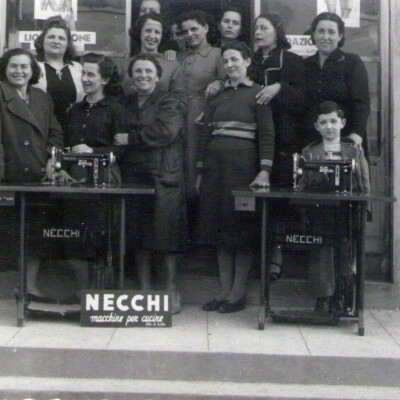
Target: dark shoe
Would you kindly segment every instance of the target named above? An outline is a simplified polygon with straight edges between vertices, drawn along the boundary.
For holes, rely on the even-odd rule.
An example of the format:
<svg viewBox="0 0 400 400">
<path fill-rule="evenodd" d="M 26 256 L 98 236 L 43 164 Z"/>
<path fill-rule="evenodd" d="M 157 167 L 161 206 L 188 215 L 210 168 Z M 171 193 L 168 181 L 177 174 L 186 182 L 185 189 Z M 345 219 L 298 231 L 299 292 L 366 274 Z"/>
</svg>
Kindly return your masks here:
<svg viewBox="0 0 400 400">
<path fill-rule="evenodd" d="M 222 305 L 218 308 L 218 313 L 233 313 L 244 309 L 246 304 L 246 302 L 245 297 L 242 297 L 242 298 L 235 302 L 236 303 L 231 303 L 228 301 L 224 301 Z"/>
<path fill-rule="evenodd" d="M 314 312 L 323 313 L 329 313 L 330 311 L 330 297 L 320 297 L 322 298 L 317 298 L 314 310 Z"/>
<path fill-rule="evenodd" d="M 206 303 L 202 306 L 202 310 L 205 311 L 217 311 L 220 307 L 225 301 L 223 300 L 219 301 L 215 298 L 210 301 Z"/>
<path fill-rule="evenodd" d="M 31 293 L 27 293 L 26 297 L 28 302 L 34 302 L 50 304 L 55 304 L 58 302 L 54 299 L 43 296 L 39 296 Z"/>
</svg>

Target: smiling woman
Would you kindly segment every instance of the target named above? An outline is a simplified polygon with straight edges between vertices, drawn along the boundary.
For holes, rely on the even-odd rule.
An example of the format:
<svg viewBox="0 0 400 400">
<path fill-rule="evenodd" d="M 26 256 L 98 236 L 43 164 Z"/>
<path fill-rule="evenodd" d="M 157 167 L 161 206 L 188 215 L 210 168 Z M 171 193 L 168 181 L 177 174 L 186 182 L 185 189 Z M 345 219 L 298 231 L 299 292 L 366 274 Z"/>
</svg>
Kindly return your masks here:
<svg viewBox="0 0 400 400">
<path fill-rule="evenodd" d="M 73 43 L 70 29 L 61 17 L 52 17 L 46 21 L 42 32 L 35 41 L 35 47 L 37 51 L 37 58 L 38 64 L 42 72 L 40 80 L 36 86 L 50 94 L 54 103 L 54 111 L 59 122 L 65 129 L 66 119 L 66 112 L 70 105 L 83 99 L 83 90 L 81 82 L 81 65 L 73 60 L 74 52 Z"/>
</svg>

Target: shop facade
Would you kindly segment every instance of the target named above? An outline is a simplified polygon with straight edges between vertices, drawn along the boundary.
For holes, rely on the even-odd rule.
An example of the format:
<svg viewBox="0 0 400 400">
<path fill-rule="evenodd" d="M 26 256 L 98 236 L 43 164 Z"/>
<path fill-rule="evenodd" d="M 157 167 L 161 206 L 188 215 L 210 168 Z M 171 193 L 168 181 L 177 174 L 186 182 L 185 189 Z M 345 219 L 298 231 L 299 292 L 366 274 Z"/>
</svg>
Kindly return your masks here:
<svg viewBox="0 0 400 400">
<path fill-rule="evenodd" d="M 400 95 L 396 88 L 400 83 L 400 28 L 395 25 L 400 13 L 400 2 L 396 0 L 354 0 L 350 1 L 298 0 L 163 0 L 163 6 L 165 14 L 176 15 L 189 9 L 201 8 L 215 16 L 224 5 L 233 4 L 241 8 L 244 13 L 246 34 L 251 38 L 252 22 L 255 16 L 263 12 L 272 12 L 280 14 L 292 44 L 292 50 L 304 56 L 315 53 L 306 33 L 314 16 L 330 7 L 335 7 L 335 12 L 342 13 L 346 24 L 346 43 L 343 50 L 359 54 L 366 66 L 369 76 L 371 111 L 368 127 L 372 187 L 377 191 L 400 197 L 400 161 L 396 156 L 400 151 L 400 140 L 396 133 L 400 128 L 400 114 L 395 112 L 400 105 Z M 37 0 L 8 0 L 0 2 L 0 55 L 6 49 L 16 47 L 33 48 L 33 40 L 43 27 L 43 20 L 53 12 L 52 5 L 57 4 L 64 17 L 70 21 L 78 54 L 90 51 L 98 52 L 111 56 L 120 65 L 130 56 L 131 48 L 129 28 L 138 14 L 140 0 L 78 0 L 45 2 Z M 395 223 L 400 219 L 400 205 L 373 205 L 371 220 L 367 224 L 368 275 L 379 280 L 400 282 L 400 225 Z M 345 16 L 344 3 L 351 3 L 351 9 Z"/>
</svg>

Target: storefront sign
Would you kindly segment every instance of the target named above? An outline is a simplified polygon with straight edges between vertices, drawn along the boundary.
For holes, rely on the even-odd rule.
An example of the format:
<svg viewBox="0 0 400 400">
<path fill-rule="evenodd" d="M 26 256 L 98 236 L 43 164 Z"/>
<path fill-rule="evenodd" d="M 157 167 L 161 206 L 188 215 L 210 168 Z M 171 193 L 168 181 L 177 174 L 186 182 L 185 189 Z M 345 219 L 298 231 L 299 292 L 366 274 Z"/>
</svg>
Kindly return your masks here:
<svg viewBox="0 0 400 400">
<path fill-rule="evenodd" d="M 303 57 L 307 57 L 312 55 L 316 53 L 317 51 L 317 47 L 313 44 L 310 36 L 308 35 L 287 35 L 288 40 L 291 45 L 290 51 Z"/>
<path fill-rule="evenodd" d="M 81 50 L 82 52 L 87 44 L 92 45 L 96 45 L 96 32 L 82 31 L 75 31 L 71 32 L 74 45 L 76 50 Z M 41 34 L 41 31 L 19 31 L 19 40 L 18 38 L 19 43 L 30 43 L 30 49 L 33 50 L 35 49 L 34 44 L 35 39 Z"/>
<path fill-rule="evenodd" d="M 170 301 L 168 292 L 160 291 L 148 291 L 102 290 L 88 290 L 82 292 L 81 305 L 81 326 L 88 327 L 125 327 L 129 328 L 136 327 L 172 327 L 172 321 Z"/>
</svg>

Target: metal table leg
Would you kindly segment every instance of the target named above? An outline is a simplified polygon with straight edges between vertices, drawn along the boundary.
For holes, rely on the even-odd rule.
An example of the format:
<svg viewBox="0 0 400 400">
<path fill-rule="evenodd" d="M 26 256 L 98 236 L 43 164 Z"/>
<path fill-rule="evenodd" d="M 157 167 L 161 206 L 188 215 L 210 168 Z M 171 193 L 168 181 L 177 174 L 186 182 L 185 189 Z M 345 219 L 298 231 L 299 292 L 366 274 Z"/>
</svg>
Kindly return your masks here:
<svg viewBox="0 0 400 400">
<path fill-rule="evenodd" d="M 125 239 L 126 229 L 126 201 L 125 196 L 121 196 L 120 203 L 120 224 L 119 247 L 119 289 L 122 290 L 124 286 L 124 269 L 125 249 L 126 243 Z"/>
<path fill-rule="evenodd" d="M 366 216 L 366 202 L 360 202 L 357 206 L 357 220 L 359 227 L 358 231 L 357 246 L 357 284 L 358 288 L 357 293 L 358 327 L 358 335 L 363 336 L 365 332 L 364 323 L 364 294 L 365 272 L 365 238 Z"/>
<path fill-rule="evenodd" d="M 261 238 L 261 255 L 260 278 L 260 303 L 259 307 L 258 330 L 264 330 L 265 324 L 265 320 L 266 310 L 269 310 L 269 264 L 267 267 L 267 228 L 268 224 L 267 199 L 263 198 L 262 201 L 262 215 Z"/>
<path fill-rule="evenodd" d="M 19 234 L 20 238 L 19 247 L 19 288 L 17 296 L 17 326 L 21 328 L 24 324 L 25 303 L 26 293 L 26 265 L 25 242 L 25 226 L 26 206 L 26 202 L 25 193 L 21 192 L 18 197 L 19 197 L 19 217 L 20 221 Z"/>
</svg>

